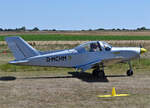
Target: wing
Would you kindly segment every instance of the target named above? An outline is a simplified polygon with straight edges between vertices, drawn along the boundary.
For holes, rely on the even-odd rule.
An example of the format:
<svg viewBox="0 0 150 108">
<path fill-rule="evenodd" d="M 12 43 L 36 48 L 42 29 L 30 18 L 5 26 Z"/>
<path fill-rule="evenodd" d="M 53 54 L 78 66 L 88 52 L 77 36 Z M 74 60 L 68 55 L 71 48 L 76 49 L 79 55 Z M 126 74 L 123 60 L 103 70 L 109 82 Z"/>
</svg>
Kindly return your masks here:
<svg viewBox="0 0 150 108">
<path fill-rule="evenodd" d="M 82 69 L 80 70 L 85 71 L 92 68 L 93 67 L 97 64 L 101 63 L 102 60 L 98 59 L 100 60 L 98 60 L 91 62 L 88 63 L 83 65 L 76 66 L 76 69 Z"/>
<path fill-rule="evenodd" d="M 124 58 L 113 58 L 115 59 L 110 59 L 102 60 L 102 61 L 105 67 L 106 66 L 113 65 L 114 64 L 124 62 L 123 59 Z"/>
<path fill-rule="evenodd" d="M 80 70 L 85 71 L 94 67 L 95 66 L 101 64 L 99 63 L 103 63 L 105 67 L 106 66 L 111 65 L 113 64 L 122 62 L 123 58 L 114 58 L 116 59 L 112 59 L 102 60 L 101 59 L 91 62 L 90 62 L 86 64 L 75 67 L 78 69 L 82 69 Z"/>
</svg>

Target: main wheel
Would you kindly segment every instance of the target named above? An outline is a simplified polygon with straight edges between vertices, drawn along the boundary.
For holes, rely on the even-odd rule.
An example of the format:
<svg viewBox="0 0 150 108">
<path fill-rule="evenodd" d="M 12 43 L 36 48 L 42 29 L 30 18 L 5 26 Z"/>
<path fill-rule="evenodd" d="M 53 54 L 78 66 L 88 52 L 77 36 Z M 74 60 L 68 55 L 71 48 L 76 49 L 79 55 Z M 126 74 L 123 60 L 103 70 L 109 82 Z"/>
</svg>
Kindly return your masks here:
<svg viewBox="0 0 150 108">
<path fill-rule="evenodd" d="M 98 76 L 98 75 L 100 71 L 101 70 L 95 69 L 94 69 L 92 73 L 93 76 Z"/>
<path fill-rule="evenodd" d="M 133 70 L 128 70 L 127 72 L 127 76 L 132 76 L 133 74 Z"/>
<path fill-rule="evenodd" d="M 93 70 L 92 74 L 93 76 L 101 78 L 105 78 L 105 74 L 103 70 L 102 70 L 97 69 Z"/>
<path fill-rule="evenodd" d="M 102 70 L 98 73 L 98 77 L 101 78 L 105 78 L 105 74 L 103 70 Z"/>
</svg>

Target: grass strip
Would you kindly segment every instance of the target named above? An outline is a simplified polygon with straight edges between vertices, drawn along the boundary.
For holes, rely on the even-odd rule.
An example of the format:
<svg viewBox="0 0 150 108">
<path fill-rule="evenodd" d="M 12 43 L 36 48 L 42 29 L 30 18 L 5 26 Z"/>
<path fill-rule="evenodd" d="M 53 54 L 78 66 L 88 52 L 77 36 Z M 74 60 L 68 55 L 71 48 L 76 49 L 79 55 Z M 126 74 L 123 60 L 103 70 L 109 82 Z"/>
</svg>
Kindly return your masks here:
<svg viewBox="0 0 150 108">
<path fill-rule="evenodd" d="M 38 34 L 34 35 L 30 34 L 32 35 L 20 35 L 21 37 L 27 41 L 81 41 L 92 40 L 90 41 L 99 40 L 150 40 L 150 36 L 103 36 L 87 35 L 71 35 L 55 34 Z M 0 41 L 4 41 L 4 38 L 7 36 L 0 36 Z"/>
</svg>

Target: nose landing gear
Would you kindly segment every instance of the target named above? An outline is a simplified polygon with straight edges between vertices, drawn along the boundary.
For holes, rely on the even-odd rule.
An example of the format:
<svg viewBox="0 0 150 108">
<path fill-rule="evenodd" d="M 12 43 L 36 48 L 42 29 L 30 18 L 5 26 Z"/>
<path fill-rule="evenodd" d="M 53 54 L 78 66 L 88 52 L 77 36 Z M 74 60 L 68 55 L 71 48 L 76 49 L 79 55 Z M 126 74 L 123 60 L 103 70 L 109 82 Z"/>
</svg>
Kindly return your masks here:
<svg viewBox="0 0 150 108">
<path fill-rule="evenodd" d="M 127 70 L 127 76 L 132 76 L 133 74 L 132 66 L 130 60 L 128 63 L 130 68 L 131 69 Z"/>
</svg>

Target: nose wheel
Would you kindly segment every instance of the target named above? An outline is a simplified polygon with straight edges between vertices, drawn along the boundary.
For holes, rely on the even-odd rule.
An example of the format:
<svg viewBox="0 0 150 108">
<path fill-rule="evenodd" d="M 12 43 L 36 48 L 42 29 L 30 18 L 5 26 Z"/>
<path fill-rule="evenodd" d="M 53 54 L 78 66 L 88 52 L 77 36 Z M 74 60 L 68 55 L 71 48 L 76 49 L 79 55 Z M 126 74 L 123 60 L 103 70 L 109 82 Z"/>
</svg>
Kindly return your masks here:
<svg viewBox="0 0 150 108">
<path fill-rule="evenodd" d="M 132 76 L 133 74 L 133 70 L 129 70 L 131 69 L 127 70 L 127 76 Z"/>
<path fill-rule="evenodd" d="M 132 76 L 133 74 L 132 66 L 130 60 L 128 63 L 130 68 L 131 69 L 127 70 L 127 76 Z"/>
</svg>

